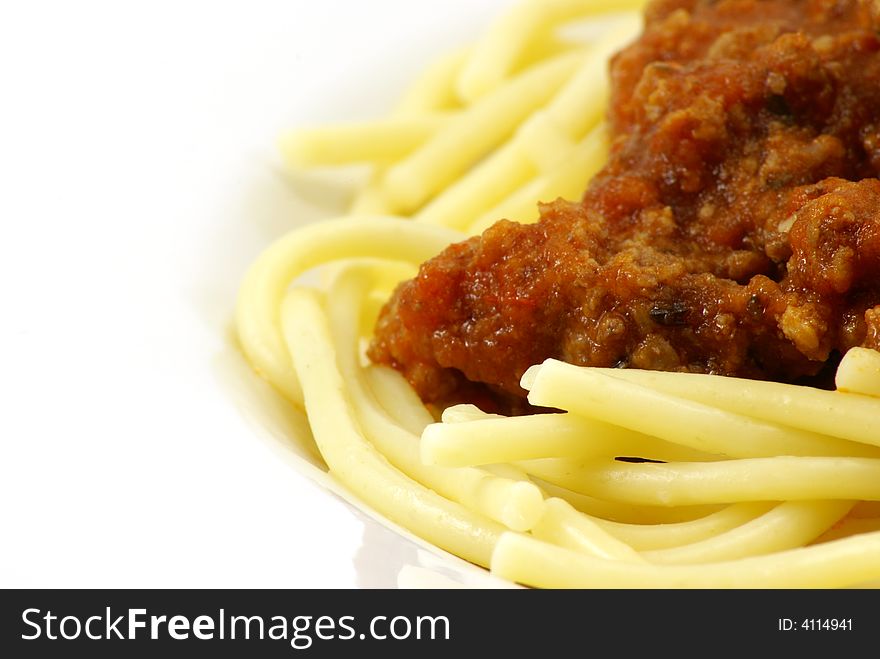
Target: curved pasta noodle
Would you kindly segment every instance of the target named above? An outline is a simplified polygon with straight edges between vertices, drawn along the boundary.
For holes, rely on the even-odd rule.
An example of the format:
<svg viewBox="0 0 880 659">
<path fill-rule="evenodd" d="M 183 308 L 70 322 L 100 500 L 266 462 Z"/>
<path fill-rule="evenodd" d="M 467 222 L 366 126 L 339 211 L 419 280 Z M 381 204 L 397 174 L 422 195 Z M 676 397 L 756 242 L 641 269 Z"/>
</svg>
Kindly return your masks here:
<svg viewBox="0 0 880 659">
<path fill-rule="evenodd" d="M 544 514 L 540 521 L 532 531 L 534 537 L 595 557 L 607 560 L 637 563 L 646 562 L 644 558 L 634 549 L 605 530 L 593 520 L 577 511 L 569 504 L 563 500 L 554 498 L 547 501 Z"/>
<path fill-rule="evenodd" d="M 721 511 L 727 507 L 720 505 L 702 505 L 669 507 L 648 505 L 644 506 L 607 500 L 579 493 L 543 480 L 532 474 L 531 477 L 547 494 L 564 500 L 577 510 L 589 516 L 595 521 L 610 522 L 647 529 L 653 527 L 662 533 L 664 526 L 694 522 Z M 680 544 L 673 541 L 671 545 Z"/>
<path fill-rule="evenodd" d="M 853 505 L 851 501 L 790 501 L 781 504 L 759 517 L 726 532 L 700 541 L 676 547 L 646 552 L 642 555 L 650 562 L 665 564 L 697 564 L 731 560 L 796 548 L 810 543 L 846 515 Z"/>
<path fill-rule="evenodd" d="M 521 74 L 515 81 L 481 100 L 451 123 L 447 130 L 437 134 L 412 154 L 394 165 L 387 173 L 383 184 L 385 195 L 405 211 L 413 211 L 444 186 L 449 185 L 469 167 L 505 140 L 523 120 L 547 101 L 575 71 L 582 58 L 581 53 L 570 53 L 538 65 Z"/>
<path fill-rule="evenodd" d="M 543 500 L 540 490 L 530 482 L 497 477 L 479 469 L 452 469 L 424 464 L 419 458 L 418 436 L 413 435 L 392 420 L 372 398 L 363 371 L 358 362 L 356 322 L 359 306 L 368 286 L 370 275 L 369 268 L 350 268 L 340 273 L 329 292 L 326 305 L 339 368 L 346 384 L 349 399 L 356 412 L 364 436 L 398 469 L 435 491 L 515 530 L 529 530 L 540 516 Z"/>
<path fill-rule="evenodd" d="M 835 588 L 851 586 L 880 578 L 880 531 L 830 542 L 823 545 L 793 549 L 768 555 L 721 562 L 692 565 L 655 565 L 602 560 L 518 534 L 506 533 L 499 539 L 492 560 L 492 571 L 497 575 L 528 585 L 549 588 Z"/>
<path fill-rule="evenodd" d="M 476 99 L 501 85 L 518 60 L 532 43 L 537 35 L 552 25 L 587 16 L 606 13 L 609 5 L 603 0 L 546 0 L 542 2 L 523 2 L 500 18 L 490 29 L 483 40 L 477 46 L 460 75 L 457 89 L 462 98 L 470 100 Z M 647 0 L 616 0 L 614 8 L 620 11 L 642 8 Z"/>
<path fill-rule="evenodd" d="M 554 459 L 522 463 L 527 472 L 572 490 L 592 496 L 633 504 L 671 506 L 775 500 L 780 501 L 790 500 L 797 501 L 824 499 L 880 500 L 880 460 L 865 458 L 824 458 L 779 456 L 770 458 L 758 458 L 701 463 L 631 464 L 605 459 L 596 459 L 580 462 Z"/>
<path fill-rule="evenodd" d="M 443 423 L 428 425 L 421 434 L 421 456 L 424 463 L 448 466 L 467 466 L 553 457 L 634 456 L 665 461 L 684 460 L 704 461 L 718 459 L 718 455 L 706 454 L 600 421 L 570 414 L 543 414 L 519 418 L 483 418 L 455 424 Z M 540 443 L 534 440 L 540 436 Z"/>
<path fill-rule="evenodd" d="M 358 162 L 382 162 L 398 159 L 413 151 L 451 121 L 452 116 L 448 114 L 433 113 L 423 115 L 398 117 L 367 123 L 355 123 L 293 132 L 282 135 L 279 149 L 290 167 L 324 166 L 337 165 Z"/>
<path fill-rule="evenodd" d="M 628 524 L 602 519 L 594 520 L 613 535 L 638 550 L 656 550 L 695 544 L 705 539 L 717 536 L 757 518 L 773 508 L 773 504 L 764 502 L 748 502 L 727 506 L 718 511 L 689 521 L 663 524 Z"/>
<path fill-rule="evenodd" d="M 391 466 L 385 457 L 364 439 L 347 393 L 347 387 L 338 369 L 327 320 L 318 293 L 301 288 L 291 292 L 283 304 L 281 315 L 284 335 L 303 389 L 304 399 L 315 440 L 332 473 L 355 494 L 389 519 L 404 526 L 434 544 L 478 564 L 487 565 L 496 540 L 503 527 L 461 505 L 448 500 L 417 483 Z"/>
<path fill-rule="evenodd" d="M 506 216 L 502 209 L 493 209 L 534 177 L 553 172 L 551 181 L 538 179 L 539 190 L 526 189 L 526 194 L 538 193 L 527 201 L 533 206 L 542 193 L 560 188 L 558 171 L 561 167 L 568 171 L 577 166 L 572 157 L 585 155 L 589 158 L 581 171 L 581 180 L 584 184 L 599 167 L 604 158 L 599 144 L 604 136 L 600 128 L 595 135 L 587 133 L 600 123 L 608 91 L 606 64 L 608 58 L 637 34 L 640 22 L 637 17 L 632 16 L 597 42 L 581 60 L 578 69 L 543 109 L 533 114 L 524 121 L 511 140 L 467 175 L 452 185 L 417 214 L 414 219 L 463 228 L 478 221 L 487 212 L 496 213 L 493 221 Z M 462 143 L 459 136 L 452 134 L 444 144 L 455 145 Z M 462 131 L 475 132 L 472 126 L 463 124 Z M 435 152 L 424 157 L 437 158 Z M 576 144 L 586 137 L 584 145 Z"/>
<path fill-rule="evenodd" d="M 457 234 L 448 229 L 401 222 L 392 218 L 351 219 L 345 218 L 312 225 L 292 232 L 272 245 L 250 268 L 240 290 L 236 312 L 236 327 L 242 347 L 252 365 L 294 403 L 302 404 L 302 390 L 291 365 L 288 352 L 280 333 L 279 316 L 281 303 L 290 284 L 308 270 L 323 264 L 348 258 L 365 257 L 385 258 L 418 264 L 458 238 Z"/>
</svg>

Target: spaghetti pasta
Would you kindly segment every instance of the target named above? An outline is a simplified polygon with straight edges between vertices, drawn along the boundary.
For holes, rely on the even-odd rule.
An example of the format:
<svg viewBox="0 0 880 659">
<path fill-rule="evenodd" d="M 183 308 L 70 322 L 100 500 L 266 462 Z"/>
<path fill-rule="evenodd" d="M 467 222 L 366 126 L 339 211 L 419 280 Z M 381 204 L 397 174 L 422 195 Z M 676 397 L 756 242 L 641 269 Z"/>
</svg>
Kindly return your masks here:
<svg viewBox="0 0 880 659">
<path fill-rule="evenodd" d="M 532 404 L 563 411 L 516 417 L 487 414 L 472 405 L 428 409 L 400 373 L 368 362 L 362 352 L 384 299 L 424 260 L 503 217 L 526 222 L 536 219 L 535 201 L 579 194 L 605 161 L 609 146 L 601 115 L 608 96 L 606 60 L 639 31 L 638 15 L 627 13 L 590 44 L 561 40 L 556 30 L 572 20 L 606 13 L 603 0 L 523 0 L 477 43 L 438 60 L 410 90 L 390 117 L 376 122 L 298 131 L 283 137 L 282 150 L 289 168 L 367 162 L 375 167 L 370 181 L 355 195 L 350 216 L 295 230 L 270 247 L 249 270 L 240 291 L 235 321 L 243 351 L 254 368 L 305 414 L 330 473 L 365 505 L 436 546 L 521 584 L 542 587 L 841 587 L 877 584 L 880 572 L 880 352 L 855 348 L 845 355 L 837 373 L 838 391 L 695 374 L 585 368 L 551 360 L 535 366 L 521 379 Z M 319 267 L 325 271 L 318 290 L 304 284 L 300 276 Z M 642 0 L 626 0 L 616 10 L 640 9 Z"/>
<path fill-rule="evenodd" d="M 606 459 L 595 459 L 579 462 L 553 459 L 522 464 L 527 472 L 577 492 L 621 502 L 645 505 L 674 506 L 756 501 L 796 501 L 826 499 L 880 500 L 880 460 L 865 458 L 822 458 L 780 456 L 769 458 L 759 458 L 697 463 L 650 463 L 632 464 Z"/>
<path fill-rule="evenodd" d="M 880 563 L 876 560 L 880 547 L 880 533 L 873 532 L 816 545 L 735 560 L 689 565 L 659 565 L 603 560 L 519 534 L 505 533 L 497 542 L 492 559 L 493 572 L 508 579 L 532 586 L 552 588 L 834 588 L 857 585 L 880 576 Z"/>
<path fill-rule="evenodd" d="M 880 397 L 880 352 L 861 348 L 853 348 L 844 356 L 837 370 L 836 381 L 838 391 L 876 397 Z"/>
</svg>

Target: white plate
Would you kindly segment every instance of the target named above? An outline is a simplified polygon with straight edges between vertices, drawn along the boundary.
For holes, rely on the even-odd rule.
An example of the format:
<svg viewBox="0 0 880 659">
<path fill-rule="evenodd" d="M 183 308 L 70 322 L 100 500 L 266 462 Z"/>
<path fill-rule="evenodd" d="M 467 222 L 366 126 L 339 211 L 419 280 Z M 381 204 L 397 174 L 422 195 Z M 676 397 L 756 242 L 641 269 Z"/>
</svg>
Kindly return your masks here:
<svg viewBox="0 0 880 659">
<path fill-rule="evenodd" d="M 314 2 L 278 0 L 244 3 L 24 3 L 6 11 L 0 29 L 0 61 L 4 61 L 4 120 L 0 125 L 0 215 L 4 232 L 0 245 L 0 278 L 4 308 L 0 332 L 0 529 L 0 587 L 390 587 L 425 576 L 421 569 L 469 583 L 482 583 L 482 572 L 403 537 L 342 501 L 303 445 L 293 442 L 297 429 L 272 391 L 253 376 L 229 342 L 229 321 L 238 283 L 247 266 L 270 241 L 297 224 L 317 220 L 328 211 L 314 204 L 316 186 L 293 183 L 281 173 L 273 147 L 276 134 L 287 125 L 377 116 L 390 107 L 405 84 L 431 57 L 472 38 L 507 2 L 503 0 L 342 0 Z"/>
</svg>

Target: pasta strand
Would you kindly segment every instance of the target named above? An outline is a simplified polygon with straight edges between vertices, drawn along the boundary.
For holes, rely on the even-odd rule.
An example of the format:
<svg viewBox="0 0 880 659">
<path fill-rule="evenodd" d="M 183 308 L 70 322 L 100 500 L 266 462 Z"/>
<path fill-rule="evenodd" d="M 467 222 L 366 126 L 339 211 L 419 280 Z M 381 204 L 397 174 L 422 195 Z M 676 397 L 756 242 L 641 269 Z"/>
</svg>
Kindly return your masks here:
<svg viewBox="0 0 880 659">
<path fill-rule="evenodd" d="M 591 557 L 520 534 L 506 533 L 499 539 L 492 557 L 491 569 L 494 574 L 527 585 L 548 588 L 754 588 L 761 589 L 784 588 L 841 588 L 880 578 L 880 531 L 810 547 L 793 549 L 768 555 L 707 564 L 667 566 L 611 561 Z"/>
<path fill-rule="evenodd" d="M 285 337 L 303 388 L 309 420 L 317 443 L 332 473 L 357 496 L 393 522 L 400 524 L 433 544 L 481 565 L 487 565 L 494 545 L 503 527 L 465 507 L 447 500 L 415 482 L 395 469 L 362 436 L 346 393 L 347 387 L 336 365 L 336 358 L 330 339 L 330 330 L 317 293 L 297 288 L 284 301 L 281 313 Z"/>
<path fill-rule="evenodd" d="M 880 501 L 880 460 L 865 458 L 827 458 L 779 456 L 773 457 L 697 463 L 632 464 L 602 459 L 579 461 L 555 460 L 540 460 L 520 463 L 527 472 L 566 488 L 592 496 L 627 503 L 646 505 L 677 506 L 754 501 L 798 501 L 828 499 Z"/>
<path fill-rule="evenodd" d="M 529 400 L 532 404 L 558 408 L 648 434 L 702 451 L 736 457 L 771 457 L 781 455 L 816 456 L 878 456 L 876 450 L 814 433 L 759 420 L 685 397 L 682 391 L 670 392 L 637 384 L 630 380 L 624 369 L 601 369 L 583 368 L 548 359 L 542 366 L 532 368 L 523 378 L 523 385 L 530 391 Z"/>
</svg>

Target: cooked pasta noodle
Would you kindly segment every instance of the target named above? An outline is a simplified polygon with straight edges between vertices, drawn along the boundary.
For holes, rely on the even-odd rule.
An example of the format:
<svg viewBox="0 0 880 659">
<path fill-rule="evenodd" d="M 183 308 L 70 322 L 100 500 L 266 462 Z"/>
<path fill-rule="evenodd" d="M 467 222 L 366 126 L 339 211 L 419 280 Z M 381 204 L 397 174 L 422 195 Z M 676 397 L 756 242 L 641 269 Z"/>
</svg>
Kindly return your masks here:
<svg viewBox="0 0 880 659">
<path fill-rule="evenodd" d="M 365 505 L 434 545 L 516 582 L 537 587 L 837 587 L 877 585 L 880 573 L 880 352 L 852 349 L 838 367 L 838 392 L 704 375 L 579 367 L 551 360 L 533 367 L 521 380 L 531 403 L 564 412 L 507 418 L 465 404 L 437 411 L 426 407 L 399 372 L 367 363 L 362 352 L 384 299 L 425 260 L 503 217 L 526 222 L 537 219 L 536 201 L 579 195 L 606 158 L 609 143 L 601 118 L 608 95 L 606 59 L 639 32 L 638 14 L 624 13 L 589 44 L 561 39 L 556 30 L 572 20 L 607 14 L 603 0 L 524 0 L 498 21 L 478 43 L 437 60 L 412 87 L 389 118 L 371 122 L 293 131 L 282 138 L 282 152 L 290 168 L 371 162 L 373 177 L 356 193 L 349 216 L 297 229 L 269 248 L 250 269 L 240 291 L 235 319 L 241 344 L 253 368 L 307 415 L 315 441 L 332 475 Z M 325 267 L 319 290 L 298 282 L 302 274 Z M 618 10 L 640 9 L 642 0 L 615 3 Z"/>
<path fill-rule="evenodd" d="M 498 540 L 493 553 L 492 568 L 496 574 L 527 585 L 544 587 L 617 588 L 827 588 L 851 586 L 875 579 L 880 575 L 880 533 L 874 532 L 816 545 L 739 559 L 692 565 L 658 565 L 601 559 L 520 534 L 506 533 Z"/>
</svg>

